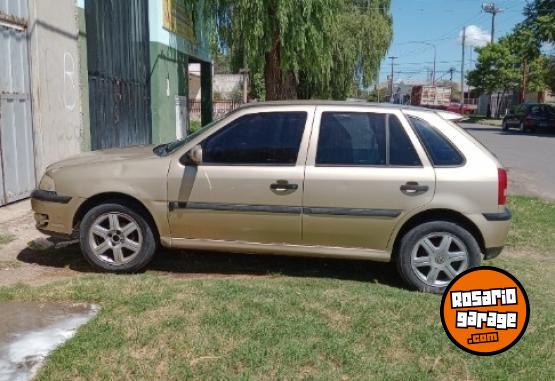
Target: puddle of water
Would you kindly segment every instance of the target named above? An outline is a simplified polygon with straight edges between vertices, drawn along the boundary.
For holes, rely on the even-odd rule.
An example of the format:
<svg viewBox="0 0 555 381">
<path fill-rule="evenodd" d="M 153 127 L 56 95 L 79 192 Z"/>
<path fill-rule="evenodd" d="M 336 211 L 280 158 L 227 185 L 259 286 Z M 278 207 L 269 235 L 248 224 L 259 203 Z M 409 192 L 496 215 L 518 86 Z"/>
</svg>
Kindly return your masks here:
<svg viewBox="0 0 555 381">
<path fill-rule="evenodd" d="M 97 314 L 99 307 L 94 305 L 70 304 L 0 303 L 0 381 L 23 381 L 30 380 L 37 372 L 47 355 L 74 335 L 78 328 L 85 324 Z"/>
</svg>

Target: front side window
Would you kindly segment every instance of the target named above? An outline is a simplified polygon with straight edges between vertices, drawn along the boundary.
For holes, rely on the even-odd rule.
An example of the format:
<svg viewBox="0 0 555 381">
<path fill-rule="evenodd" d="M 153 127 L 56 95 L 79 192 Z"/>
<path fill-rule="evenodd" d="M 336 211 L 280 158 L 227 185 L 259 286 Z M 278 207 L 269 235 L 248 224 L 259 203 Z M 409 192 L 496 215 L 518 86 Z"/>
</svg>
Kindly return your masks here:
<svg viewBox="0 0 555 381">
<path fill-rule="evenodd" d="M 322 166 L 420 166 L 421 163 L 415 150 L 400 122 L 396 116 L 387 114 L 352 112 L 324 112 L 322 115 L 316 160 L 316 164 Z"/>
<path fill-rule="evenodd" d="M 307 112 L 271 112 L 245 115 L 232 122 L 221 130 L 208 138 L 202 143 L 204 164 L 239 165 L 295 165 L 296 163 L 307 118 Z"/>
<path fill-rule="evenodd" d="M 464 164 L 464 158 L 448 139 L 435 128 L 427 122 L 419 118 L 408 116 L 410 121 L 427 151 L 434 166 L 456 166 Z"/>
</svg>

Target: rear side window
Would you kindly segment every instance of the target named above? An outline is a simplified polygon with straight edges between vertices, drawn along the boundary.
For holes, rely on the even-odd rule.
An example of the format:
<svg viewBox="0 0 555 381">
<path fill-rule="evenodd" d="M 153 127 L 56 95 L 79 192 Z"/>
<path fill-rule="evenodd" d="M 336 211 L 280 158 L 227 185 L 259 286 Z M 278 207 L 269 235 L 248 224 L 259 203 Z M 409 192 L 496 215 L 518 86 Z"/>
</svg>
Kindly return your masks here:
<svg viewBox="0 0 555 381">
<path fill-rule="evenodd" d="M 421 119 L 409 116 L 408 117 L 424 146 L 434 166 L 458 166 L 464 164 L 465 160 L 459 152 L 443 134 L 427 122 Z"/>
<path fill-rule="evenodd" d="M 389 145 L 390 149 L 389 154 L 389 164 L 395 166 L 421 166 L 421 162 L 417 154 L 415 149 L 410 140 L 399 120 L 396 116 L 389 116 Z"/>
<path fill-rule="evenodd" d="M 416 152 L 398 119 L 394 116 L 386 114 L 351 112 L 324 112 L 322 115 L 316 161 L 316 165 L 327 166 L 384 166 L 388 165 L 407 166 L 420 166 L 421 162 Z"/>
</svg>

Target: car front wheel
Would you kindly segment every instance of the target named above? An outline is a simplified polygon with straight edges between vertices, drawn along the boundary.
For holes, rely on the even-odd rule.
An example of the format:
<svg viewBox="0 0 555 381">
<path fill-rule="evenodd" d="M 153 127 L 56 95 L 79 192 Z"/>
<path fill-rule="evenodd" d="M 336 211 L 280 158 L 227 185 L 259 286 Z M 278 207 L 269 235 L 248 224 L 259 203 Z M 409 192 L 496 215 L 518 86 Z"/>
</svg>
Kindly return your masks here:
<svg viewBox="0 0 555 381">
<path fill-rule="evenodd" d="M 476 240 L 466 229 L 455 223 L 444 221 L 437 221 L 423 224 L 415 227 L 403 236 L 396 259 L 397 268 L 402 278 L 410 287 L 423 292 L 442 293 L 454 278 L 468 269 L 479 266 L 481 262 L 481 251 Z"/>
<path fill-rule="evenodd" d="M 144 217 L 127 206 L 119 204 L 104 204 L 90 210 L 83 219 L 80 230 L 80 239 L 81 249 L 86 260 L 92 265 L 100 270 L 119 273 L 131 273 L 139 271 L 151 261 L 155 253 L 157 244 L 151 227 Z"/>
</svg>

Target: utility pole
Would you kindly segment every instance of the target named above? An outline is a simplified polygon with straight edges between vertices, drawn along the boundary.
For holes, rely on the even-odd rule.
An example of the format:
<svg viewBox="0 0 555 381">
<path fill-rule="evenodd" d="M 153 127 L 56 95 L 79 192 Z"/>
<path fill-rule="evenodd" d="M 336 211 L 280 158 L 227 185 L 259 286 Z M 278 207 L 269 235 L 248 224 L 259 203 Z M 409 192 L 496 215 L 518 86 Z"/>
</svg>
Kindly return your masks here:
<svg viewBox="0 0 555 381">
<path fill-rule="evenodd" d="M 454 72 L 457 70 L 453 67 L 452 66 L 449 70 L 450 76 L 450 82 L 454 81 L 453 80 Z"/>
<path fill-rule="evenodd" d="M 495 43 L 495 22 L 497 14 L 503 11 L 501 8 L 497 7 L 495 3 L 486 3 L 482 5 L 482 9 L 484 12 L 492 14 L 492 18 L 491 37 L 491 43 Z"/>
<path fill-rule="evenodd" d="M 393 56 L 389 56 L 391 57 L 387 57 L 391 60 L 391 75 L 390 80 L 391 86 L 390 84 L 391 90 L 390 95 L 391 93 L 390 102 L 393 103 L 394 99 L 394 61 L 399 57 Z"/>
<path fill-rule="evenodd" d="M 465 55 L 466 33 L 466 26 L 463 27 L 462 36 L 462 51 L 461 72 L 461 84 L 460 82 L 461 88 L 461 114 L 464 110 L 464 91 L 465 69 Z"/>
</svg>

